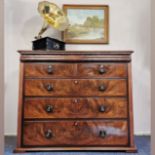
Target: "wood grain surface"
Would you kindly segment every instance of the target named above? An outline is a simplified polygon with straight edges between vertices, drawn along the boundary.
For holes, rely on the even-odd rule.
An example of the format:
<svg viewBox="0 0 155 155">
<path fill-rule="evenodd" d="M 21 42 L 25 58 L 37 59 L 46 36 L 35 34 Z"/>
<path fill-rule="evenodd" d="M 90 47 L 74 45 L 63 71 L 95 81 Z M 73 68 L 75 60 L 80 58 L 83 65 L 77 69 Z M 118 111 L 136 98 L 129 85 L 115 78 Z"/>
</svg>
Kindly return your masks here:
<svg viewBox="0 0 155 155">
<path fill-rule="evenodd" d="M 131 60 L 131 55 L 132 51 L 92 51 L 84 51 L 86 50 L 80 51 L 53 51 L 55 50 L 49 51 L 40 50 L 34 51 L 28 51 L 22 50 L 18 52 L 22 55 L 21 56 L 20 60 L 23 62 L 59 62 L 76 62 L 74 63 L 81 62 L 111 62 L 109 63 L 116 62 L 121 62 L 119 63 L 126 62 L 130 62 Z"/>
<path fill-rule="evenodd" d="M 64 121 L 54 121 L 40 122 L 42 121 L 34 122 L 30 122 L 28 121 L 24 122 L 24 126 L 23 141 L 24 146 L 58 146 L 56 145 L 63 146 L 68 146 L 66 145 L 73 146 L 114 146 L 112 145 L 121 146 L 127 146 L 128 144 L 128 126 L 126 121 L 82 121 L 78 120 L 72 121 L 68 121 L 62 120 Z M 105 134 L 100 134 L 103 132 Z"/>
<path fill-rule="evenodd" d="M 112 80 L 108 79 L 103 80 L 95 79 L 70 79 L 48 80 L 50 79 L 44 80 L 29 79 L 25 80 L 25 96 L 126 96 L 127 94 L 127 85 L 126 80 L 120 79 L 119 80 L 113 79 Z M 51 87 L 54 88 L 50 91 L 46 90 L 49 88 L 47 87 Z M 101 86 L 103 89 L 102 91 L 98 89 L 100 89 Z"/>
<path fill-rule="evenodd" d="M 125 63 L 120 64 L 112 63 L 70 63 L 47 63 L 43 62 L 45 63 L 26 63 L 25 66 L 25 77 L 40 78 L 38 77 L 47 78 L 45 77 L 51 78 L 60 77 L 58 78 L 64 77 L 62 78 L 70 77 L 74 77 L 78 78 L 87 77 L 91 78 L 93 77 L 100 78 L 109 77 L 107 78 L 114 77 L 120 78 L 127 77 L 127 64 Z"/>
<path fill-rule="evenodd" d="M 113 78 L 111 77 L 123 78 L 127 77 L 127 64 L 123 63 L 122 64 L 112 63 L 78 63 L 77 65 L 77 69 L 78 71 L 77 76 L 83 77 L 87 77 L 92 78 L 92 77 L 105 78 Z"/>
<path fill-rule="evenodd" d="M 69 150 L 121 150 L 135 152 L 136 148 L 134 142 L 133 119 L 132 96 L 131 69 L 131 55 L 132 51 L 45 51 L 42 50 L 38 51 L 19 51 L 20 55 L 21 68 L 20 91 L 19 95 L 18 128 L 18 135 L 16 152 L 25 151 L 36 151 Z"/>
<path fill-rule="evenodd" d="M 74 76 L 75 72 L 75 64 L 71 63 L 73 64 L 67 63 L 26 63 L 25 68 L 25 77 L 31 77 L 35 78 L 34 77 L 38 78 L 41 77 L 45 78 L 48 77 L 59 77 L 59 76 L 61 77 Z"/>
<path fill-rule="evenodd" d="M 125 98 L 112 98 L 96 97 L 94 98 L 34 98 L 36 99 L 28 98 L 30 99 L 25 99 L 24 108 L 24 118 L 27 119 L 44 119 L 48 118 L 50 119 L 55 118 L 53 119 L 62 118 L 60 119 L 67 118 L 127 118 L 127 99 Z"/>
</svg>

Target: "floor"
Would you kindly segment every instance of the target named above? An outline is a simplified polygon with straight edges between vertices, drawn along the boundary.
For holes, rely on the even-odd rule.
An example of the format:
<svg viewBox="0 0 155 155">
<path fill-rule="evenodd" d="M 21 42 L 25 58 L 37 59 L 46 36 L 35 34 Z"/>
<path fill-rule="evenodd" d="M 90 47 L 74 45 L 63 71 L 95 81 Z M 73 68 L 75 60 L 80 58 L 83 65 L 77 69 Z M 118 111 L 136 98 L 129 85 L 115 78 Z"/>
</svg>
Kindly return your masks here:
<svg viewBox="0 0 155 155">
<path fill-rule="evenodd" d="M 61 155 L 59 154 L 64 155 L 128 155 L 126 154 L 131 155 L 150 155 L 150 136 L 136 136 L 135 138 L 135 142 L 138 149 L 138 153 L 130 153 L 116 152 L 118 153 L 114 152 L 47 152 L 31 153 L 21 153 L 19 154 L 18 152 L 18 155 L 23 155 L 21 154 L 26 155 Z M 6 137 L 5 140 L 5 155 L 9 155 L 13 154 L 12 152 L 15 147 L 16 143 L 16 137 Z"/>
</svg>

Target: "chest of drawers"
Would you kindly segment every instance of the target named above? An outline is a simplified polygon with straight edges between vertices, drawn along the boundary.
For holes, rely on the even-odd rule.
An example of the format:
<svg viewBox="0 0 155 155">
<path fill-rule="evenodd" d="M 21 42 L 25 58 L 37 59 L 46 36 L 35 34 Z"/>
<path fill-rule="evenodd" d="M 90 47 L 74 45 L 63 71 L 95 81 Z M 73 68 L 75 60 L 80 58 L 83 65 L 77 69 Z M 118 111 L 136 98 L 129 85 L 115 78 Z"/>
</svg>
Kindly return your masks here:
<svg viewBox="0 0 155 155">
<path fill-rule="evenodd" d="M 20 55 L 20 77 L 19 94 L 18 117 L 17 147 L 14 152 L 39 151 L 66 150 L 82 150 L 125 151 L 132 152 L 136 151 L 134 143 L 132 98 L 131 63 L 131 51 L 88 51 L 84 52 L 80 51 L 36 51 L 19 51 Z"/>
</svg>

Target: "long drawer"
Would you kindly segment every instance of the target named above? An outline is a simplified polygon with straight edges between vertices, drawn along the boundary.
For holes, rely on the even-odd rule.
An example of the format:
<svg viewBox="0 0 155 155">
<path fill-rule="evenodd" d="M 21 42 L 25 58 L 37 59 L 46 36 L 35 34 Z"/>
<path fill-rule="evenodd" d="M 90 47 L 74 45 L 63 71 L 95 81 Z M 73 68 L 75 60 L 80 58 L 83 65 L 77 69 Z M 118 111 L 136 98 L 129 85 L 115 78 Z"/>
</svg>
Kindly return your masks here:
<svg viewBox="0 0 155 155">
<path fill-rule="evenodd" d="M 112 77 L 122 78 L 127 77 L 127 64 L 123 63 L 26 63 L 25 65 L 25 69 L 24 73 L 25 77 L 34 78 L 38 78 L 38 77 L 42 78 L 46 78 L 46 77 L 50 78 L 59 77 L 90 77 L 88 78 L 95 77 L 109 77 L 107 78 Z"/>
<path fill-rule="evenodd" d="M 125 98 L 113 98 L 99 97 L 96 97 L 92 98 L 26 98 L 24 102 L 24 118 L 27 119 L 55 119 L 62 118 L 60 119 L 67 118 L 127 118 L 127 99 Z"/>
<path fill-rule="evenodd" d="M 49 121 L 45 122 L 41 121 L 35 122 L 30 122 L 28 121 L 24 122 L 23 139 L 23 145 L 26 146 L 41 146 L 45 147 L 50 146 L 103 146 L 127 146 L 128 144 L 128 125 L 126 121 L 79 121 L 81 120 L 75 121 L 67 121 L 63 120 L 61 121 Z"/>
<path fill-rule="evenodd" d="M 28 79 L 26 80 L 25 81 L 25 90 L 24 92 L 26 96 L 126 96 L 127 94 L 127 81 L 124 79 L 103 79 L 105 80 L 99 79 L 53 79 L 42 80 L 38 79 Z"/>
</svg>

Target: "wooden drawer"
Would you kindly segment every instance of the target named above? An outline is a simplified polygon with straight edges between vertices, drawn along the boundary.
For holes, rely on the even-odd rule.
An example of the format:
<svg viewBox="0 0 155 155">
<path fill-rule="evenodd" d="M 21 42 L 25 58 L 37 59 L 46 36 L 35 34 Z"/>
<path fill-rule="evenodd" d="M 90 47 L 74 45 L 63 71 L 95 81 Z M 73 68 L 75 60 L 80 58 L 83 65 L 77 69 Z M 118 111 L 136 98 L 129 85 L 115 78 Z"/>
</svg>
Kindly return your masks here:
<svg viewBox="0 0 155 155">
<path fill-rule="evenodd" d="M 73 76 L 75 71 L 75 64 L 69 63 L 25 63 L 24 73 L 25 77 L 31 77 L 35 78 L 42 77 L 59 77 L 63 76 L 61 77 Z"/>
<path fill-rule="evenodd" d="M 28 79 L 26 80 L 25 81 L 25 95 L 28 96 L 126 96 L 127 94 L 127 84 L 126 80 L 122 79 L 110 79 L 112 80 L 108 79 L 103 80 L 99 79 L 80 79 L 82 80 L 76 79 L 72 80 L 70 79 L 48 80 L 42 80 L 32 79 Z"/>
<path fill-rule="evenodd" d="M 123 63 L 122 64 L 116 63 L 79 63 L 77 69 L 78 67 L 78 76 L 89 77 L 107 77 L 105 78 L 114 77 L 123 78 L 127 77 L 127 64 Z"/>
<path fill-rule="evenodd" d="M 30 122 L 28 121 L 24 122 L 23 145 L 26 146 L 69 146 L 114 146 L 112 145 L 119 146 L 127 146 L 128 144 L 128 126 L 126 121 L 79 121 L 81 120 L 75 121 L 67 121 L 64 120 L 60 121 L 48 121 L 44 122 L 42 121 L 34 122 Z"/>
<path fill-rule="evenodd" d="M 24 70 L 25 77 L 31 77 L 35 78 L 42 77 L 42 78 L 49 77 L 53 78 L 54 77 L 73 77 L 78 76 L 79 78 L 84 77 L 96 77 L 100 78 L 101 77 L 114 77 L 123 78 L 127 77 L 127 64 L 123 63 L 119 64 L 120 63 L 25 63 L 25 72 Z"/>
<path fill-rule="evenodd" d="M 127 118 L 127 99 L 125 98 L 107 98 L 98 97 L 94 98 L 43 98 L 45 99 L 39 98 L 35 99 L 29 98 L 30 99 L 25 99 L 24 108 L 24 118 L 27 119 L 57 118 Z"/>
</svg>

